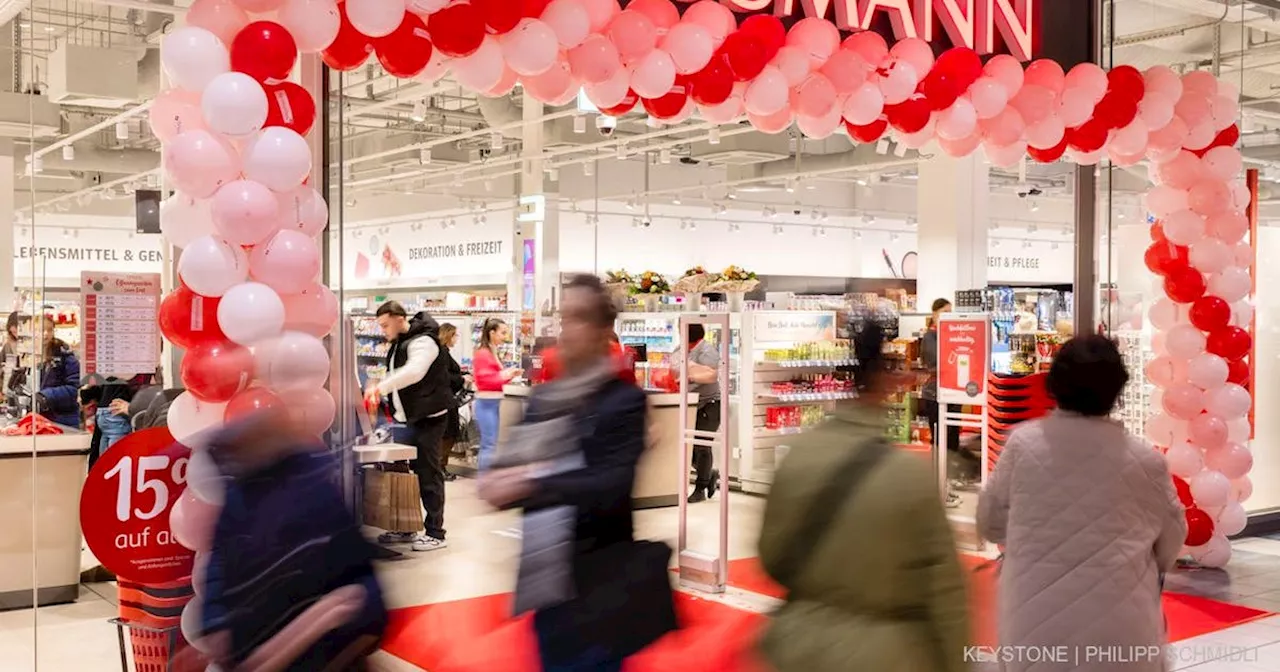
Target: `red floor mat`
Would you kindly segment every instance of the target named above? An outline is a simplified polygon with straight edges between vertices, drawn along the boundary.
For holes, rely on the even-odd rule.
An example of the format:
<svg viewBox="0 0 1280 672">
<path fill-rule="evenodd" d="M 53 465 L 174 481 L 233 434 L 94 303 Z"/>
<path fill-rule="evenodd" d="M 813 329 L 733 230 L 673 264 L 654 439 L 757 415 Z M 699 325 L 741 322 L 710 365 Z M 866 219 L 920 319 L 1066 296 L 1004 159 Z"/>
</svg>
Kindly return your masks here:
<svg viewBox="0 0 1280 672">
<path fill-rule="evenodd" d="M 511 595 L 498 595 L 394 610 L 382 648 L 393 655 L 432 672 L 538 672 L 536 641 L 529 618 L 509 619 Z M 667 636 L 642 653 L 627 661 L 625 672 L 683 672 L 690 669 L 690 661 L 696 661 L 698 669 L 732 672 L 767 672 L 754 658 L 751 650 L 765 617 L 683 594 L 677 594 L 677 607 L 683 629 Z"/>
</svg>

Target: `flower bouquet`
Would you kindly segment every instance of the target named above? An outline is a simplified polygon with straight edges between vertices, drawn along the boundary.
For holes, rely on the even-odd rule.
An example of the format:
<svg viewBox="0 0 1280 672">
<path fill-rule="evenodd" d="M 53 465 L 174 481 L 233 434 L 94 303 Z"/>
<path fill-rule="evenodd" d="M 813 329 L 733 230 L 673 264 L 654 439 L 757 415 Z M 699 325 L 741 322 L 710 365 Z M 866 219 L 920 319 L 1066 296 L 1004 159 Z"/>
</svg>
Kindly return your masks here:
<svg viewBox="0 0 1280 672">
<path fill-rule="evenodd" d="M 681 278 L 673 286 L 674 291 L 689 294 L 696 294 L 704 292 L 707 286 L 714 282 L 714 277 L 706 272 L 702 266 L 695 266 L 685 272 Z"/>
<path fill-rule="evenodd" d="M 634 279 L 632 287 L 632 293 L 639 295 L 661 295 L 670 293 L 671 287 L 667 280 L 661 275 L 653 271 L 645 271 Z"/>
<path fill-rule="evenodd" d="M 731 293 L 745 293 L 753 290 L 760 284 L 755 272 L 750 272 L 738 266 L 731 265 L 722 271 L 706 289 L 708 291 Z"/>
<path fill-rule="evenodd" d="M 630 293 L 635 283 L 635 279 L 624 269 L 607 271 L 604 280 L 605 289 L 616 299 L 620 298 L 624 299 Z"/>
</svg>

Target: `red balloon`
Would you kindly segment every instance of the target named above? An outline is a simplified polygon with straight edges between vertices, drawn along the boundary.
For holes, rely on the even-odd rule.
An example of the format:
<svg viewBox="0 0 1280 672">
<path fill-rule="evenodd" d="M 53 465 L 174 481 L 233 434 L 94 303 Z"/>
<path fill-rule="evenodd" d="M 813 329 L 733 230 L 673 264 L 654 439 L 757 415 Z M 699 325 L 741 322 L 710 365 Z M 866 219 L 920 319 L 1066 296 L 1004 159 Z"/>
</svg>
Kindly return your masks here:
<svg viewBox="0 0 1280 672">
<path fill-rule="evenodd" d="M 957 89 L 957 96 L 968 90 L 983 74 L 983 67 L 981 59 L 973 49 L 966 47 L 954 47 L 942 53 L 937 59 L 931 72 L 940 72 L 953 81 Z"/>
<path fill-rule="evenodd" d="M 1188 247 L 1158 242 L 1152 244 L 1146 251 L 1144 255 L 1144 261 L 1148 269 L 1157 275 L 1166 276 L 1176 270 L 1188 268 Z"/>
<path fill-rule="evenodd" d="M 541 15 L 541 10 L 536 14 L 527 14 L 527 12 L 536 8 L 525 6 L 531 3 L 515 2 L 511 0 L 471 0 L 471 4 L 478 10 L 485 25 L 491 33 L 501 35 L 509 32 L 515 28 L 524 17 L 529 16 L 537 17 Z M 435 20 L 434 14 L 431 21 Z"/>
<path fill-rule="evenodd" d="M 1138 102 L 1128 98 L 1122 93 L 1111 92 L 1105 95 L 1095 108 L 1091 122 L 1086 123 L 1099 123 L 1108 129 L 1119 129 L 1129 125 L 1136 118 L 1138 111 Z"/>
<path fill-rule="evenodd" d="M 760 74 L 771 59 L 768 53 L 768 48 L 763 39 L 754 33 L 738 30 L 729 35 L 722 46 L 721 51 L 737 81 L 750 81 Z"/>
<path fill-rule="evenodd" d="M 271 21 L 255 21 L 244 27 L 235 37 L 230 47 L 230 60 L 232 69 L 249 75 L 260 82 L 287 79 L 296 62 L 298 52 L 296 43 L 289 31 L 279 24 Z"/>
<path fill-rule="evenodd" d="M 427 65 L 432 57 L 433 49 L 431 41 L 427 37 L 426 24 L 415 14 L 406 12 L 399 26 L 391 33 L 374 41 L 374 45 L 376 56 L 386 72 L 398 78 L 410 78 L 420 73 Z"/>
<path fill-rule="evenodd" d="M 1108 81 L 1108 94 L 1114 94 L 1120 96 L 1136 105 L 1143 97 L 1145 93 L 1145 81 L 1141 72 L 1131 65 L 1121 65 L 1112 69 L 1107 73 Z"/>
<path fill-rule="evenodd" d="M 1164 233 L 1162 223 L 1158 221 L 1150 226 L 1150 233 L 1151 239 L 1155 242 L 1167 242 L 1167 238 Z"/>
<path fill-rule="evenodd" d="M 522 4 L 523 8 L 523 17 L 528 18 L 540 18 L 547 7 L 552 0 L 523 0 Z"/>
<path fill-rule="evenodd" d="M 1067 130 L 1066 137 L 1071 148 L 1083 153 L 1091 153 L 1101 149 L 1106 142 L 1110 128 L 1105 124 L 1096 120 L 1091 120 L 1080 126 Z"/>
<path fill-rule="evenodd" d="M 321 52 L 321 59 L 331 68 L 341 71 L 350 71 L 362 65 L 373 51 L 371 39 L 360 33 L 351 23 L 347 15 L 345 2 L 340 2 L 338 6 L 340 18 L 340 26 L 339 31 L 333 42 Z"/>
<path fill-rule="evenodd" d="M 1068 143 L 1066 136 L 1054 147 L 1043 149 L 1028 146 L 1027 151 L 1032 158 L 1041 163 L 1051 163 L 1056 161 L 1062 157 L 1067 149 Z"/>
<path fill-rule="evenodd" d="M 708 65 L 690 78 L 691 95 L 696 103 L 706 106 L 712 106 L 722 104 L 732 95 L 734 84 L 734 77 L 733 72 L 723 56 L 718 55 L 712 59 Z"/>
<path fill-rule="evenodd" d="M 1178 303 L 1190 303 L 1203 296 L 1206 290 L 1206 283 L 1203 275 L 1198 271 L 1192 268 L 1184 266 L 1175 269 L 1166 274 L 1163 285 L 1166 292 L 1170 299 Z"/>
<path fill-rule="evenodd" d="M 889 124 L 899 131 L 905 133 L 915 133 L 923 129 L 929 121 L 932 111 L 928 102 L 923 98 L 913 98 L 896 105 L 885 106 L 884 112 Z"/>
<path fill-rule="evenodd" d="M 1248 362 L 1243 359 L 1236 359 L 1232 360 L 1228 360 L 1229 371 L 1228 382 L 1243 386 L 1247 386 L 1250 378 L 1251 368 Z"/>
<path fill-rule="evenodd" d="M 1188 530 L 1185 542 L 1186 546 L 1196 547 L 1206 544 L 1212 537 L 1214 530 L 1214 521 L 1205 511 L 1195 507 L 1187 508 L 1185 513 Z"/>
<path fill-rule="evenodd" d="M 206 297 L 196 294 L 182 283 L 163 299 L 158 310 L 158 325 L 163 335 L 175 345 L 184 349 L 189 349 L 201 343 L 226 341 L 226 338 L 218 324 L 217 313 L 220 298 Z"/>
<path fill-rule="evenodd" d="M 215 341 L 198 344 L 187 350 L 183 357 L 180 368 L 180 377 L 185 388 L 200 400 L 217 403 L 226 402 L 247 387 L 253 376 L 254 358 L 249 349 L 232 343 Z"/>
<path fill-rule="evenodd" d="M 1229 361 L 1241 359 L 1249 354 L 1252 346 L 1252 339 L 1247 331 L 1238 327 L 1231 326 L 1218 329 L 1208 333 L 1206 344 L 1206 351 L 1224 358 Z"/>
<path fill-rule="evenodd" d="M 639 101 L 638 95 L 633 91 L 629 89 L 622 102 L 612 107 L 606 108 L 602 108 L 600 111 L 607 116 L 618 117 L 625 115 L 633 109 Z"/>
<path fill-rule="evenodd" d="M 445 55 L 456 58 L 466 57 L 478 50 L 483 42 L 486 32 L 486 25 L 482 12 L 470 3 L 454 3 L 431 15 L 427 28 L 430 41 Z"/>
<path fill-rule="evenodd" d="M 289 128 L 301 135 L 306 135 L 313 126 L 316 116 L 316 106 L 310 94 L 301 86 L 293 82 L 284 82 L 277 85 L 269 85 L 265 87 L 268 100 L 268 116 L 264 127 L 276 126 Z"/>
<path fill-rule="evenodd" d="M 689 88 L 686 76 L 678 76 L 676 82 L 668 93 L 656 99 L 642 99 L 643 106 L 650 115 L 658 119 L 670 119 L 676 117 L 684 108 L 689 98 Z"/>
<path fill-rule="evenodd" d="M 768 60 L 772 60 L 786 42 L 787 31 L 782 22 L 778 17 L 768 14 L 756 14 L 745 19 L 741 25 L 739 31 L 752 34 L 761 39 L 766 49 Z"/>
<path fill-rule="evenodd" d="M 1191 306 L 1189 312 L 1190 322 L 1197 328 L 1206 332 L 1210 332 L 1228 326 L 1231 318 L 1231 306 L 1224 300 L 1215 296 L 1204 296 L 1194 302 Z"/>
<path fill-rule="evenodd" d="M 861 126 L 850 124 L 846 119 L 844 123 L 847 131 L 851 138 L 861 143 L 866 144 L 877 142 L 886 133 L 888 126 L 888 121 L 884 119 L 879 119 L 869 124 Z"/>
<path fill-rule="evenodd" d="M 1221 146 L 1233 146 L 1239 141 L 1240 135 L 1238 125 L 1232 125 L 1220 132 L 1209 145 L 1202 149 L 1192 150 L 1188 150 L 1201 159 L 1210 149 Z"/>
<path fill-rule="evenodd" d="M 244 390 L 233 396 L 227 404 L 224 413 L 224 420 L 229 423 L 260 411 L 285 410 L 285 403 L 274 393 L 268 389 L 259 387 Z"/>
<path fill-rule="evenodd" d="M 1179 500 L 1184 507 L 1191 507 L 1194 503 L 1194 499 L 1191 493 L 1189 484 L 1183 479 L 1173 474 L 1171 477 Z"/>
<path fill-rule="evenodd" d="M 959 86 L 956 78 L 936 68 L 924 78 L 918 87 L 918 91 L 923 95 L 931 110 L 940 111 L 950 108 L 965 90 Z"/>
</svg>

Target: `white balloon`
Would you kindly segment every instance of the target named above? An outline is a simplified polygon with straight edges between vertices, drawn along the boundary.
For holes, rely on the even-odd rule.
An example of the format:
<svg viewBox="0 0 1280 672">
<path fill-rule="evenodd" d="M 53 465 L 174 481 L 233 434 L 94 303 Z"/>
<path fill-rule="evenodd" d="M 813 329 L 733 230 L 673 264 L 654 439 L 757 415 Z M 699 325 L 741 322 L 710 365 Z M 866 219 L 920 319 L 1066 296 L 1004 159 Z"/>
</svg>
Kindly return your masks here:
<svg viewBox="0 0 1280 672">
<path fill-rule="evenodd" d="M 181 635 L 191 646 L 201 653 L 208 654 L 209 648 L 204 638 L 203 625 L 203 598 L 197 595 L 191 598 L 184 607 L 181 613 L 180 624 Z"/>
<path fill-rule="evenodd" d="M 218 306 L 217 312 L 219 325 L 229 340 L 238 344 L 247 346 L 280 334 L 284 324 L 284 305 L 275 291 L 265 284 L 253 282 L 243 282 L 227 290 Z"/>
<path fill-rule="evenodd" d="M 1226 536 L 1230 537 L 1238 534 L 1244 530 L 1247 524 L 1247 515 L 1243 507 L 1238 502 L 1232 502 L 1225 507 L 1217 522 L 1216 530 Z"/>
<path fill-rule="evenodd" d="M 1232 304 L 1232 325 L 1242 328 L 1248 328 L 1252 323 L 1255 313 L 1255 309 L 1247 298 Z"/>
<path fill-rule="evenodd" d="M 1186 442 L 1188 438 L 1188 427 L 1186 422 L 1172 417 L 1163 412 L 1157 412 L 1148 418 L 1145 429 L 1146 435 L 1154 444 L 1162 446 L 1171 446 Z"/>
<path fill-rule="evenodd" d="M 287 0 L 277 13 L 277 21 L 287 29 L 294 39 L 300 52 L 305 53 L 312 53 L 324 50 L 334 41 L 340 29 L 341 20 L 337 4 L 334 0 Z"/>
<path fill-rule="evenodd" d="M 1225 536 L 1215 533 L 1209 542 L 1203 546 L 1192 549 L 1194 558 L 1203 566 L 1217 568 L 1223 567 L 1229 562 L 1232 552 L 1232 548 Z"/>
<path fill-rule="evenodd" d="M 1204 453 L 1198 448 L 1186 443 L 1181 443 L 1169 447 L 1166 456 L 1170 472 L 1184 479 L 1190 478 L 1204 469 Z"/>
<path fill-rule="evenodd" d="M 1154 302 L 1151 307 L 1148 314 L 1150 320 L 1153 326 L 1159 330 L 1166 331 L 1176 325 L 1179 319 L 1179 315 L 1178 306 L 1167 298 L 1161 297 Z"/>
<path fill-rule="evenodd" d="M 321 340 L 309 334 L 295 331 L 287 331 L 277 337 L 258 343 L 254 349 L 256 377 L 275 391 L 311 389 L 321 387 L 328 378 L 330 371 L 330 359 L 328 351 Z"/>
<path fill-rule="evenodd" d="M 1198 355 L 1189 361 L 1187 376 L 1189 381 L 1201 389 L 1206 390 L 1214 390 L 1225 384 L 1229 375 L 1229 367 L 1226 361 L 1220 357 L 1211 353 L 1206 352 Z"/>
<path fill-rule="evenodd" d="M 347 0 L 347 15 L 353 27 L 362 34 L 371 38 L 384 37 L 395 31 L 402 21 L 406 8 L 405 0 Z"/>
<path fill-rule="evenodd" d="M 219 468 L 207 449 L 199 447 L 193 449 L 187 468 L 187 486 L 197 498 L 215 506 L 222 506 L 225 501 L 225 490 L 228 477 L 222 474 Z"/>
<path fill-rule="evenodd" d="M 161 43 L 161 58 L 162 66 L 170 82 L 182 89 L 198 93 L 203 91 L 210 81 L 219 75 L 230 71 L 230 60 L 227 48 L 216 35 L 205 29 L 193 26 L 184 26 L 167 35 Z"/>
<path fill-rule="evenodd" d="M 1254 249 L 1250 243 L 1246 241 L 1238 241 L 1232 248 L 1233 258 L 1236 266 L 1246 269 L 1251 269 L 1254 264 L 1256 254 Z"/>
<path fill-rule="evenodd" d="M 1230 482 L 1224 475 L 1217 471 L 1205 470 L 1195 475 L 1188 481 L 1195 504 L 1200 508 L 1217 507 L 1225 506 L 1230 500 L 1230 493 L 1231 489 Z"/>
<path fill-rule="evenodd" d="M 246 138 L 259 131 L 266 121 L 268 113 L 268 102 L 266 94 L 261 85 L 251 77 L 239 72 L 229 72 L 216 76 L 206 87 L 201 94 L 201 110 L 208 127 L 231 138 Z"/>
<path fill-rule="evenodd" d="M 1250 440 L 1252 429 L 1250 422 L 1247 418 L 1238 418 L 1233 420 L 1228 421 L 1228 441 L 1232 443 L 1245 444 Z"/>
<path fill-rule="evenodd" d="M 1189 247 L 1189 260 L 1192 266 L 1203 273 L 1209 274 L 1221 272 L 1232 263 L 1234 255 L 1231 247 L 1224 242 L 1212 236 L 1205 236 Z"/>
<path fill-rule="evenodd" d="M 159 215 L 161 233 L 167 242 L 178 248 L 184 248 L 197 238 L 215 234 L 211 211 L 211 202 L 207 199 L 196 199 L 181 193 L 176 192 L 160 204 Z"/>
<path fill-rule="evenodd" d="M 1188 360 L 1204 352 L 1206 338 L 1203 332 L 1189 324 L 1179 324 L 1170 329 L 1167 333 L 1166 345 L 1170 355 L 1177 359 Z"/>
<path fill-rule="evenodd" d="M 320 192 L 309 185 L 303 185 L 290 192 L 277 195 L 283 219 L 282 228 L 297 230 L 309 236 L 319 235 L 326 227 L 328 222 L 328 206 Z"/>
<path fill-rule="evenodd" d="M 244 281 L 248 276 L 249 267 L 247 257 L 241 247 L 232 245 L 221 239 L 205 235 L 190 242 L 179 259 L 178 270 L 183 282 L 196 294 L 209 297 L 221 297 L 231 287 Z"/>
<path fill-rule="evenodd" d="M 1210 414 L 1218 416 L 1225 420 L 1231 420 L 1243 417 L 1247 414 L 1251 406 L 1251 397 L 1248 391 L 1239 385 L 1232 383 L 1228 383 L 1208 391 L 1205 397 L 1205 408 Z"/>
<path fill-rule="evenodd" d="M 278 193 L 290 192 L 299 187 L 311 171 L 311 151 L 305 139 L 291 129 L 273 126 L 263 129 L 244 150 L 242 157 L 244 175 L 246 179 L 260 183 Z"/>
<path fill-rule="evenodd" d="M 223 422 L 226 404 L 201 401 L 189 392 L 184 392 L 173 400 L 167 412 L 166 420 L 169 431 L 176 441 L 185 444 L 202 432 L 221 426 Z"/>
<path fill-rule="evenodd" d="M 1208 279 L 1208 294 L 1219 297 L 1230 303 L 1236 302 L 1246 297 L 1252 286 L 1252 280 L 1248 272 L 1238 267 L 1230 266 L 1217 273 L 1210 275 Z"/>
</svg>

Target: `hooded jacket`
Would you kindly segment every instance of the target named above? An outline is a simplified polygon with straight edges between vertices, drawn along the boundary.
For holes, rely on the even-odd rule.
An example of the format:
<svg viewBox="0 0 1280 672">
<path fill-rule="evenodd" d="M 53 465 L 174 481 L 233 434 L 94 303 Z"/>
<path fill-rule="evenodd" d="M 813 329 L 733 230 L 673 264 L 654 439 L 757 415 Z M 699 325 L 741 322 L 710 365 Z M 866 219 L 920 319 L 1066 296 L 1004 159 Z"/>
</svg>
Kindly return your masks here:
<svg viewBox="0 0 1280 672">
<path fill-rule="evenodd" d="M 439 355 L 444 349 L 439 342 L 439 323 L 426 312 L 419 312 L 410 320 L 409 330 L 391 343 L 387 356 L 388 371 L 402 370 L 409 361 L 410 347 L 413 341 L 422 338 L 430 339 L 435 345 L 436 356 L 432 360 L 425 374 L 420 380 L 387 392 L 399 392 L 388 397 L 394 411 L 403 410 L 406 422 L 413 422 L 445 413 L 454 405 L 454 397 L 451 389 L 448 366 L 449 358 Z M 393 408 L 397 403 L 403 405 L 402 409 Z"/>
</svg>

